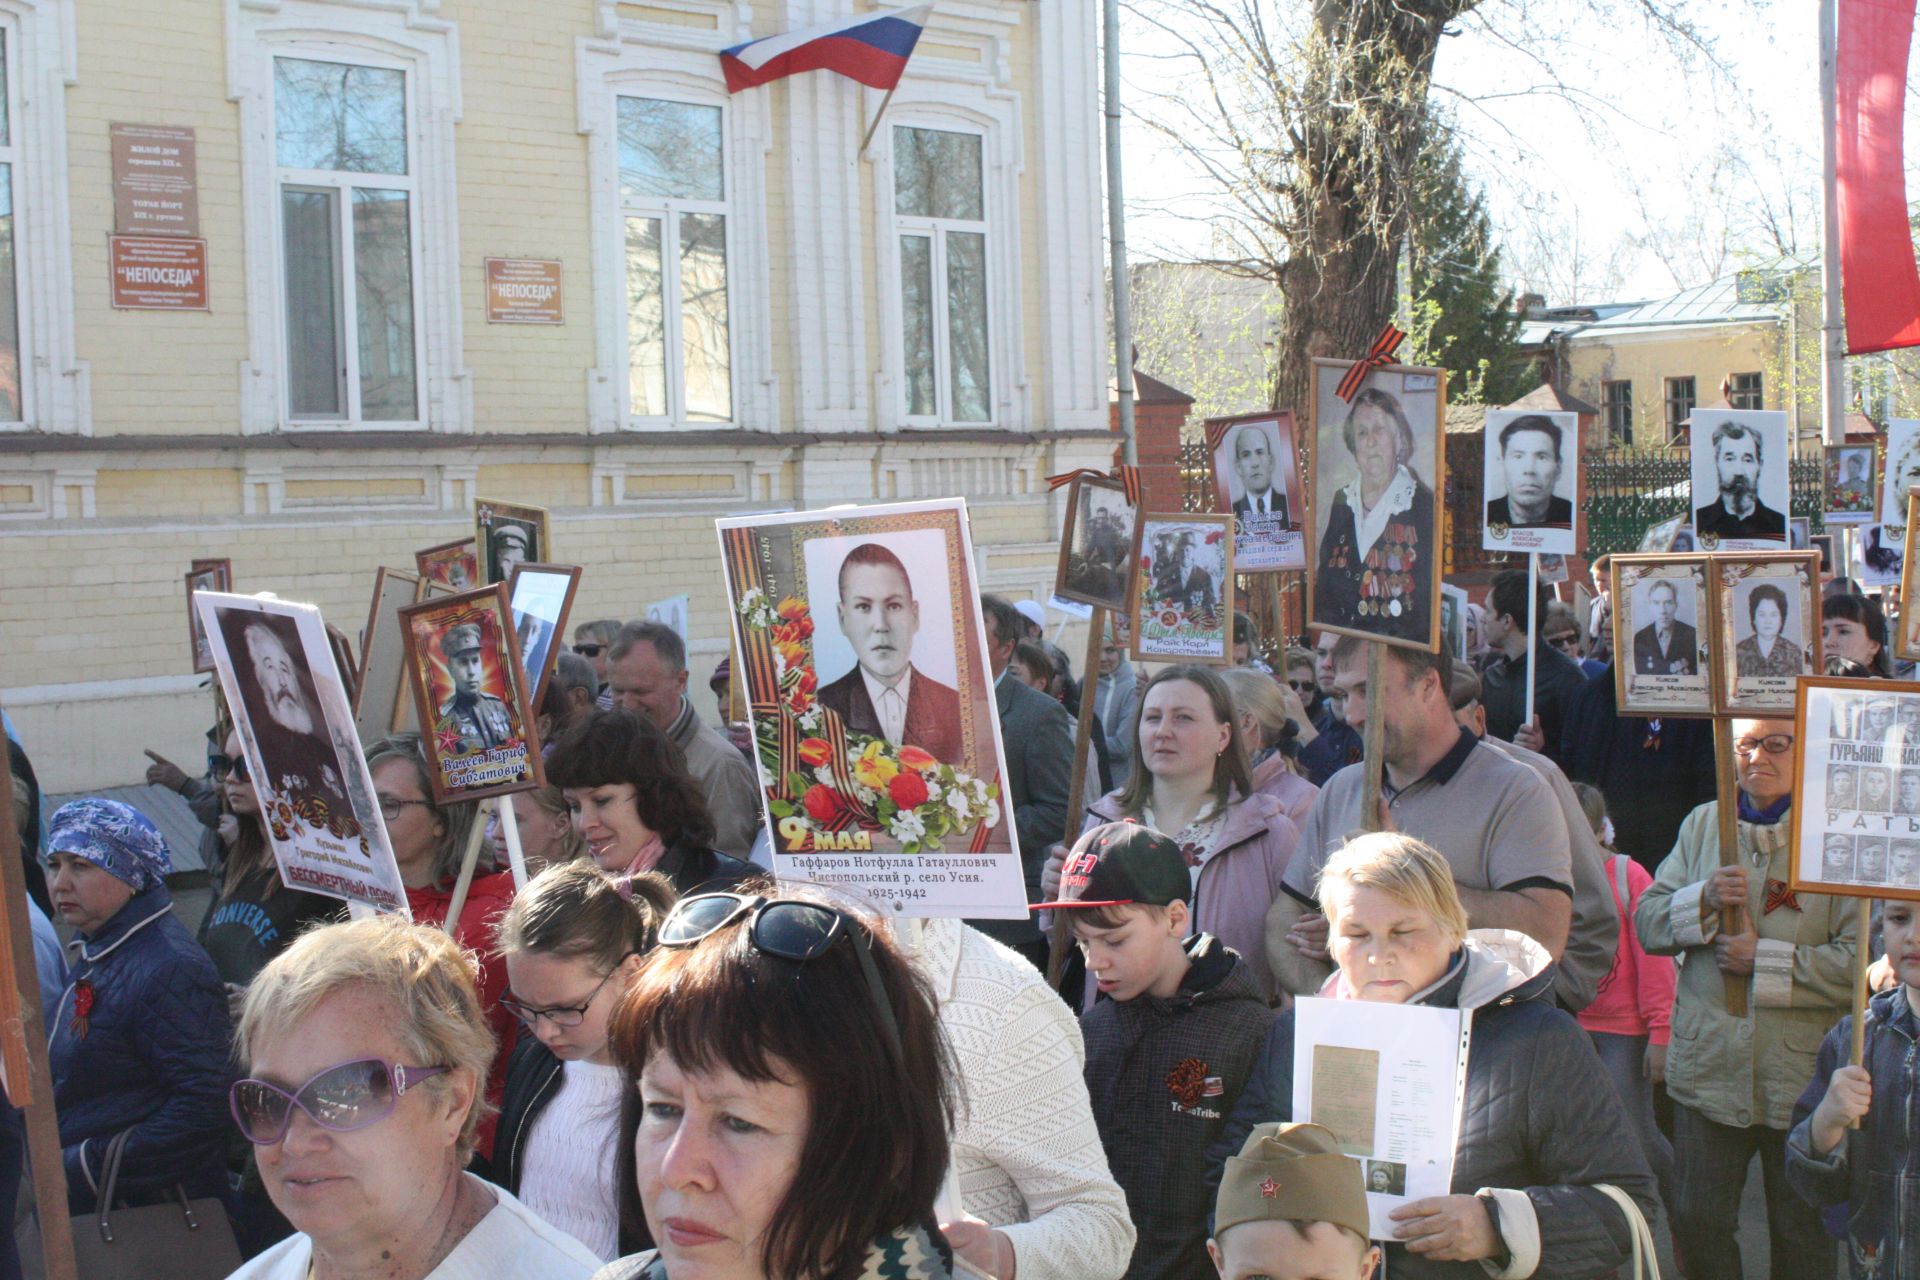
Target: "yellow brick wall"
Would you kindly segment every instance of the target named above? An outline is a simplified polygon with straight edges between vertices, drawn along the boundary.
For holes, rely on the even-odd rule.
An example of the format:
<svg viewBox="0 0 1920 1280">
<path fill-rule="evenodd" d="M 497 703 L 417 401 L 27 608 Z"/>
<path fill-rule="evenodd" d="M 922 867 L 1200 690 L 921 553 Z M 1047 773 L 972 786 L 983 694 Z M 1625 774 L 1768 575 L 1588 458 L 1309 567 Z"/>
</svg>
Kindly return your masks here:
<svg viewBox="0 0 1920 1280">
<path fill-rule="evenodd" d="M 1634 336 L 1611 340 L 1601 332 L 1573 338 L 1568 345 L 1571 392 L 1597 406 L 1603 405 L 1603 382 L 1631 380 L 1635 444 L 1661 444 L 1667 439 L 1665 414 L 1666 378 L 1695 377 L 1696 403 L 1707 404 L 1721 399 L 1720 384 L 1731 373 L 1762 372 L 1764 408 L 1779 409 L 1785 402 L 1784 388 L 1780 385 L 1779 329 L 1771 324 L 1714 326 L 1704 331 L 1680 330 L 1656 336 Z"/>
</svg>

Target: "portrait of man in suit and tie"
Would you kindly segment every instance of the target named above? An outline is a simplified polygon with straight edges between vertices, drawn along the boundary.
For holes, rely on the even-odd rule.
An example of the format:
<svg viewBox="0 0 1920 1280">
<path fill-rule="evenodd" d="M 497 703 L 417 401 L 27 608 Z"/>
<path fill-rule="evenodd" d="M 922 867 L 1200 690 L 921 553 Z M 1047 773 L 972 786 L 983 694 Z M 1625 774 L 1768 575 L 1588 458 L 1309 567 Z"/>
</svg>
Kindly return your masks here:
<svg viewBox="0 0 1920 1280">
<path fill-rule="evenodd" d="M 907 567 L 898 554 L 876 541 L 858 543 L 843 559 L 838 570 L 835 618 L 856 659 L 853 668 L 818 690 L 820 705 L 839 714 L 849 731 L 881 737 L 895 745 L 919 747 L 944 762 L 957 765 L 964 763 L 958 691 L 930 677 L 913 662 L 915 639 L 922 629 L 921 611 Z"/>
<path fill-rule="evenodd" d="M 1657 578 L 1643 585 L 1643 608 L 1637 612 L 1649 619 L 1648 623 L 1634 634 L 1634 671 L 1644 675 L 1697 675 L 1698 652 L 1697 635 L 1694 627 L 1679 620 L 1679 589 L 1673 580 Z"/>
<path fill-rule="evenodd" d="M 1305 568 L 1304 497 L 1301 492 L 1291 413 L 1209 420 L 1207 427 L 1215 489 L 1215 511 L 1230 511 L 1234 517 L 1236 566 L 1242 572 Z"/>
</svg>

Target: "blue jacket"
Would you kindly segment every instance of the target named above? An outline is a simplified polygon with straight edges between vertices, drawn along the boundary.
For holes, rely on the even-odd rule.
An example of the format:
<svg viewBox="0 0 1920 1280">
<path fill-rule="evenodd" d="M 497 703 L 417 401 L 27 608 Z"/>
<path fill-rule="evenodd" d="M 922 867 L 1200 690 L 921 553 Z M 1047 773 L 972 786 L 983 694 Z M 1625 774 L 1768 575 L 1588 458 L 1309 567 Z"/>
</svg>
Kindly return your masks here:
<svg viewBox="0 0 1920 1280">
<path fill-rule="evenodd" d="M 232 1079 L 229 1018 L 223 987 L 210 959 L 173 914 L 168 889 L 158 886 L 137 894 L 92 936 L 76 938 L 69 982 L 51 1016 L 50 1059 L 72 1213 L 93 1209 L 105 1150 L 113 1135 L 132 1127 L 121 1170 L 120 1197 L 135 1205 L 165 1198 L 177 1181 L 191 1198 L 224 1191 L 224 1145 L 232 1125 L 226 1097 Z M 75 992 L 83 980 L 91 987 L 93 1002 L 83 1035 L 75 1032 Z"/>
<path fill-rule="evenodd" d="M 1854 1130 L 1825 1158 L 1812 1153 L 1810 1116 L 1824 1097 L 1834 1070 L 1850 1061 L 1852 1017 L 1845 1017 L 1822 1039 L 1813 1079 L 1795 1105 L 1787 1149 L 1786 1175 L 1799 1196 L 1817 1206 L 1849 1205 L 1847 1248 L 1852 1276 L 1859 1280 L 1920 1280 L 1920 1149 L 1913 1140 L 1920 1129 L 1920 1081 L 1915 1072 L 1920 1025 L 1902 984 L 1869 1000 L 1863 1062 L 1872 1080 L 1872 1103 L 1860 1129 Z"/>
</svg>

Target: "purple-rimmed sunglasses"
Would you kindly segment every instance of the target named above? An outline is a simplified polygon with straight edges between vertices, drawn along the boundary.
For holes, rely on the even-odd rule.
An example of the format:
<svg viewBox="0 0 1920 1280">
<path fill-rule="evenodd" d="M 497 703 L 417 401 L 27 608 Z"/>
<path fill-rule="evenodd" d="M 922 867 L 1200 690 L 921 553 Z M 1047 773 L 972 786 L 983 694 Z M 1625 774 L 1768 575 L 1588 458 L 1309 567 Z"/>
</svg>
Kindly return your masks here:
<svg viewBox="0 0 1920 1280">
<path fill-rule="evenodd" d="M 230 1089 L 230 1110 L 243 1136 L 256 1145 L 278 1144 L 289 1130 L 293 1106 L 298 1106 L 320 1127 L 336 1132 L 349 1132 L 371 1126 L 390 1115 L 399 1097 L 426 1079 L 449 1072 L 451 1066 L 395 1066 L 376 1058 L 353 1060 L 324 1069 L 291 1092 L 263 1079 L 247 1078 L 235 1082 Z"/>
</svg>

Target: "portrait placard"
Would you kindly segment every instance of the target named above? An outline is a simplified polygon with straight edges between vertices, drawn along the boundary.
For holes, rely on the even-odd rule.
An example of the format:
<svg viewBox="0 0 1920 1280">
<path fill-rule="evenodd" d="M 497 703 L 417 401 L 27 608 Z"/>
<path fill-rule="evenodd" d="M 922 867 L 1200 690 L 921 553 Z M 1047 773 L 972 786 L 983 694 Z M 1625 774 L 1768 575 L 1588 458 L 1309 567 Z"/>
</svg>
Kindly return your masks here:
<svg viewBox="0 0 1920 1280">
<path fill-rule="evenodd" d="M 1870 443 L 1855 445 L 1828 445 L 1823 450 L 1824 476 L 1824 520 L 1828 525 L 1872 523 L 1875 519 L 1879 495 L 1875 446 Z"/>
<path fill-rule="evenodd" d="M 350 705 L 358 699 L 360 672 L 349 638 L 340 628 L 329 622 L 325 624 L 337 670 L 341 677 Z"/>
<path fill-rule="evenodd" d="M 1816 671 L 1822 646 L 1817 554 L 1807 551 L 1713 556 L 1710 566 L 1715 595 L 1713 648 L 1717 656 L 1715 713 L 1750 717 L 1790 715 L 1795 707 L 1795 680 Z"/>
<path fill-rule="evenodd" d="M 1465 621 L 1469 596 L 1466 590 L 1450 583 L 1443 582 L 1441 586 L 1441 627 L 1444 650 L 1463 662 L 1467 660 Z"/>
<path fill-rule="evenodd" d="M 405 644 L 398 610 L 414 602 L 422 582 L 416 575 L 384 567 L 377 570 L 366 626 L 362 638 L 361 682 L 352 706 L 360 741 L 368 743 L 408 728 L 412 724 L 405 680 Z"/>
<path fill-rule="evenodd" d="M 541 753 L 504 583 L 498 583 L 456 595 L 407 606 L 400 611 L 406 646 L 406 666 L 415 701 L 434 799 L 440 805 L 533 789 L 544 784 Z"/>
<path fill-rule="evenodd" d="M 1795 714 L 1795 803 L 1790 809 L 1791 890 L 1846 896 L 1920 901 L 1920 683 L 1812 677 L 1799 682 Z"/>
<path fill-rule="evenodd" d="M 1215 510 L 1234 514 L 1234 564 L 1238 573 L 1307 569 L 1304 524 L 1306 508 L 1301 487 L 1292 413 L 1284 412 L 1210 419 L 1206 422 L 1215 492 Z"/>
<path fill-rule="evenodd" d="M 314 606 L 202 590 L 194 598 L 212 649 L 221 685 L 259 801 L 260 815 L 283 882 L 290 888 L 363 903 L 384 911 L 407 913 L 406 896 L 355 728 L 351 707 L 320 612 Z"/>
<path fill-rule="evenodd" d="M 1616 555 L 1610 558 L 1615 692 L 1619 715 L 1707 717 L 1713 714 L 1712 672 L 1707 627 L 1712 611 L 1706 556 Z"/>
<path fill-rule="evenodd" d="M 1658 522 L 1648 527 L 1636 549 L 1642 554 L 1691 553 L 1694 549 L 1689 515 L 1683 513 Z"/>
<path fill-rule="evenodd" d="M 1915 540 L 1920 536 L 1920 509 L 1920 492 L 1909 492 L 1905 540 L 1903 548 L 1900 598 L 1902 603 L 1895 626 L 1894 656 L 1903 660 L 1920 659 L 1920 597 L 1915 596 L 1916 576 Z"/>
<path fill-rule="evenodd" d="M 226 559 L 195 559 L 185 577 L 190 646 L 194 673 L 212 672 L 215 668 L 211 648 L 193 597 L 200 591 L 231 592 L 231 561 Z"/>
<path fill-rule="evenodd" d="M 1234 607 L 1234 518 L 1230 515 L 1166 515 L 1147 513 L 1141 517 L 1131 652 L 1136 660 L 1231 665 L 1231 635 Z"/>
<path fill-rule="evenodd" d="M 736 687 L 744 680 L 776 876 L 848 886 L 904 917 L 1022 918 L 1027 914 L 1024 878 L 1010 800 L 990 661 L 963 498 L 717 520 L 739 659 L 733 670 Z"/>
<path fill-rule="evenodd" d="M 1823 582 L 1830 580 L 1834 575 L 1834 548 L 1835 536 L 1831 534 L 1810 535 L 1808 548 L 1820 554 L 1820 573 Z"/>
<path fill-rule="evenodd" d="M 1898 525 L 1904 518 L 1908 508 L 1907 495 L 1913 489 L 1920 488 L 1920 419 L 1895 419 L 1887 422 L 1885 465 L 1880 482 L 1878 520 L 1884 524 Z"/>
<path fill-rule="evenodd" d="M 679 636 L 683 644 L 690 640 L 689 621 L 691 597 L 689 592 L 656 601 L 647 605 L 643 612 L 646 620 L 667 626 Z"/>
<path fill-rule="evenodd" d="M 429 583 L 445 587 L 456 593 L 469 590 L 480 584 L 476 544 L 474 538 L 465 538 L 415 552 L 416 567 L 421 579 L 422 599 Z"/>
<path fill-rule="evenodd" d="M 1567 582 L 1571 576 L 1565 556 L 1557 553 L 1540 554 L 1538 565 L 1538 579 L 1542 584 L 1553 585 Z"/>
<path fill-rule="evenodd" d="M 1122 481 L 1108 476 L 1081 474 L 1070 484 L 1063 537 L 1054 587 L 1054 597 L 1118 612 L 1127 610 L 1139 536 L 1139 511 L 1129 502 Z"/>
<path fill-rule="evenodd" d="M 508 595 L 530 706 L 537 716 L 547 685 L 556 667 L 555 642 L 564 637 L 567 620 L 582 571 L 578 566 L 525 563 L 516 566 L 508 583 Z"/>
<path fill-rule="evenodd" d="M 1699 549 L 1709 552 L 1787 550 L 1786 520 L 1790 505 L 1790 461 L 1787 415 L 1781 411 L 1717 409 L 1695 409 L 1690 428 L 1692 526 Z"/>
<path fill-rule="evenodd" d="M 1575 514 L 1579 505 L 1580 460 L 1577 413 L 1562 411 L 1549 412 L 1488 410 L 1485 417 L 1483 489 L 1484 517 L 1482 546 L 1487 550 L 1575 554 Z"/>
<path fill-rule="evenodd" d="M 476 547 L 481 559 L 485 583 L 505 583 L 510 579 L 515 565 L 530 562 L 543 562 L 552 554 L 548 533 L 548 512 L 544 509 L 480 497 L 475 503 Z"/>
<path fill-rule="evenodd" d="M 1438 601 L 1443 552 L 1436 495 L 1445 490 L 1443 437 L 1445 370 L 1391 365 L 1372 370 L 1350 404 L 1337 391 L 1352 362 L 1314 359 L 1314 471 L 1310 553 L 1313 570 L 1310 626 L 1436 652 L 1440 643 Z"/>
<path fill-rule="evenodd" d="M 1811 520 L 1807 517 L 1789 517 L 1789 550 L 1806 550 L 1811 549 L 1810 539 L 1811 535 Z"/>
<path fill-rule="evenodd" d="M 1855 552 L 1855 575 L 1863 585 L 1880 587 L 1897 586 L 1902 582 L 1906 557 L 1907 530 L 1912 526 L 1896 524 L 1874 524 L 1859 527 L 1852 540 Z"/>
</svg>

